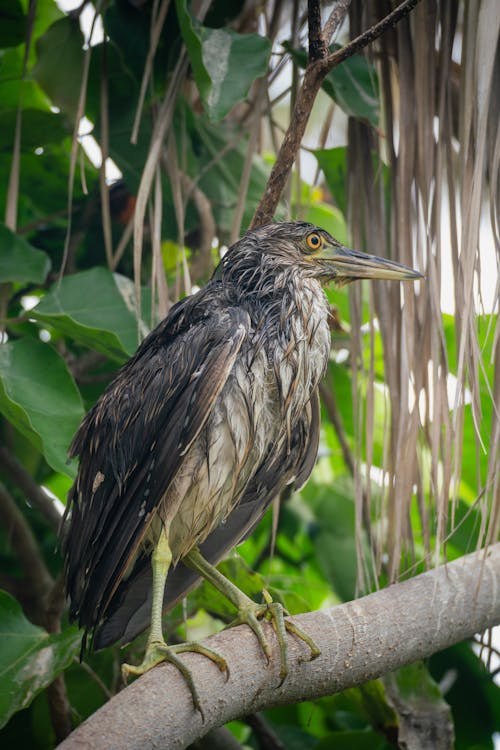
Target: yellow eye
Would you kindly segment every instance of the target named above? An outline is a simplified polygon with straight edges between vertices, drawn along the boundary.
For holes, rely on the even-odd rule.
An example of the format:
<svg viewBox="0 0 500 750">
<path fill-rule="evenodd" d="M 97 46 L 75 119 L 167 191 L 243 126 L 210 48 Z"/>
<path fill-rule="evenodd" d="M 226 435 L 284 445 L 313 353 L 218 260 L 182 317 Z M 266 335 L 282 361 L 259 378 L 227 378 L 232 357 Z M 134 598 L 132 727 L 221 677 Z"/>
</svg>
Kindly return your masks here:
<svg viewBox="0 0 500 750">
<path fill-rule="evenodd" d="M 306 238 L 306 242 L 308 247 L 311 251 L 315 251 L 319 250 L 322 245 L 323 241 L 320 235 L 315 232 L 311 232 Z"/>
</svg>

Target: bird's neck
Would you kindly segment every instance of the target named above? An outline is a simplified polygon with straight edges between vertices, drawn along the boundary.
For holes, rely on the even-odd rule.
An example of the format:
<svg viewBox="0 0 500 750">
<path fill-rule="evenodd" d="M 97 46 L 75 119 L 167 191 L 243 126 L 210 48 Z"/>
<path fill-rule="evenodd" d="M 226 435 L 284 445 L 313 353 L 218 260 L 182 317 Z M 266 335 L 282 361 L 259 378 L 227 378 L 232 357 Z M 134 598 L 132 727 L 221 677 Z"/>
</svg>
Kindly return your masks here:
<svg viewBox="0 0 500 750">
<path fill-rule="evenodd" d="M 330 347 L 330 332 L 328 324 L 328 304 L 323 290 L 318 280 L 303 273 L 296 267 L 274 268 L 268 273 L 253 273 L 249 267 L 241 278 L 233 280 L 235 284 L 239 303 L 248 312 L 254 328 L 253 345 L 255 350 L 265 350 L 271 365 L 275 368 L 303 372 L 304 379 L 314 387 L 320 380 L 327 365 Z"/>
</svg>

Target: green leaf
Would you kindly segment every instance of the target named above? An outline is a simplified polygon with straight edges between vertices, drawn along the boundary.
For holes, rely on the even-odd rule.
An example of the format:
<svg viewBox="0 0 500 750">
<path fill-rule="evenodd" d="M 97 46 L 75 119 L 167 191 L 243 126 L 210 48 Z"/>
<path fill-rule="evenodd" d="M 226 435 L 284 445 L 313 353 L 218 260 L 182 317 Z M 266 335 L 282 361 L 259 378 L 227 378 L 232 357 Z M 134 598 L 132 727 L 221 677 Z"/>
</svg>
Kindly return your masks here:
<svg viewBox="0 0 500 750">
<path fill-rule="evenodd" d="M 26 619 L 18 602 L 4 591 L 0 591 L 0 676 L 2 687 L 0 691 L 0 727 L 3 727 L 14 713 L 30 705 L 35 696 L 43 690 L 69 665 L 79 649 L 81 636 L 75 628 L 71 628 L 59 634 L 50 635 L 41 628 L 33 625 Z"/>
<path fill-rule="evenodd" d="M 51 290 L 31 312 L 35 319 L 48 324 L 65 335 L 70 336 L 84 345 L 101 352 L 114 359 L 122 361 L 135 352 L 138 344 L 138 326 L 134 308 L 134 291 L 132 281 L 101 267 L 95 268 L 65 277 L 60 284 L 55 283 Z"/>
<path fill-rule="evenodd" d="M 59 265 L 64 244 L 65 218 L 56 219 L 51 222 L 47 222 L 47 215 L 60 212 L 67 202 L 67 195 L 69 155 L 63 144 L 51 147 L 40 154 L 21 152 L 20 164 L 19 226 L 34 222 L 43 225 L 41 242 L 51 255 L 55 268 Z M 7 174 L 10 167 L 11 153 L 0 153 L 0 173 Z M 89 191 L 91 191 L 97 172 L 86 165 L 86 178 Z M 0 181 L 0 205 L 5 205 L 7 190 L 7 180 Z M 75 205 L 82 197 L 81 180 L 75 181 Z"/>
<path fill-rule="evenodd" d="M 347 166 L 346 159 L 347 155 L 347 151 L 346 147 L 338 147 L 329 149 L 318 149 L 313 152 L 324 174 L 327 185 L 336 203 L 344 215 L 346 211 L 346 188 Z"/>
<path fill-rule="evenodd" d="M 323 90 L 336 101 L 347 115 L 367 120 L 374 126 L 378 126 L 380 116 L 379 99 L 379 89 L 377 72 L 373 65 L 363 55 L 354 55 L 330 71 L 323 84 Z M 340 45 L 335 45 L 331 47 L 332 52 L 340 48 Z"/>
<path fill-rule="evenodd" d="M 433 704 L 441 705 L 443 701 L 441 693 L 437 683 L 433 680 L 422 661 L 419 661 L 413 664 L 406 665 L 390 675 L 390 682 L 396 686 L 399 694 L 402 699 L 408 702 L 414 701 L 418 703 Z"/>
<path fill-rule="evenodd" d="M 42 284 L 45 280 L 51 265 L 49 257 L 43 252 L 33 247 L 22 237 L 17 235 L 0 222 L 0 283 L 15 281 L 25 283 L 29 282 Z"/>
<path fill-rule="evenodd" d="M 369 121 L 373 126 L 378 126 L 380 113 L 379 102 L 379 87 L 376 69 L 366 58 L 360 55 L 353 55 L 332 70 L 326 77 L 322 85 L 324 90 L 342 109 L 347 115 Z M 307 66 L 307 55 L 304 50 L 292 48 L 289 43 L 284 43 L 285 49 L 290 52 L 293 58 L 303 69 Z M 340 45 L 332 45 L 329 51 L 333 52 L 340 48 Z"/>
<path fill-rule="evenodd" d="M 225 122 L 216 127 L 199 117 L 193 118 L 192 113 L 185 113 L 198 163 L 196 170 L 191 172 L 191 176 L 202 174 L 199 184 L 205 195 L 209 195 L 213 208 L 214 218 L 218 226 L 224 229 L 223 237 L 229 235 L 231 224 L 233 220 L 240 180 L 247 152 L 247 138 L 244 133 L 237 134 L 233 124 Z M 251 221 L 254 209 L 261 197 L 265 187 L 270 168 L 259 155 L 252 159 L 252 166 L 242 226 L 247 227 Z M 218 156 L 232 143 L 237 145 L 231 149 L 228 159 L 222 160 Z M 200 222 L 197 216 L 196 225 Z"/>
<path fill-rule="evenodd" d="M 90 64 L 87 90 L 86 115 L 94 124 L 93 136 L 100 142 L 102 138 L 100 113 L 101 109 L 101 91 L 103 71 L 103 55 L 105 50 L 106 74 L 108 89 L 108 128 L 109 154 L 122 172 L 128 188 L 133 192 L 137 191 L 148 152 L 148 146 L 151 134 L 151 118 L 147 116 L 142 117 L 137 145 L 132 144 L 130 140 L 137 104 L 139 85 L 129 69 L 130 61 L 112 40 L 93 47 Z M 137 46 L 137 35 L 131 31 L 133 44 Z M 119 12 L 115 6 L 109 12 Z M 125 11 L 121 8 L 120 13 Z"/>
<path fill-rule="evenodd" d="M 307 207 L 303 214 L 304 220 L 321 227 L 326 230 L 341 243 L 345 245 L 348 243 L 347 228 L 345 219 L 339 209 L 326 203 L 321 202 L 317 202 Z"/>
<path fill-rule="evenodd" d="M 51 99 L 53 103 L 61 109 L 73 120 L 76 115 L 82 80 L 84 52 L 83 47 L 83 37 L 78 20 L 68 16 L 53 23 L 43 36 L 36 41 L 37 62 L 33 69 L 32 74 Z"/>
<path fill-rule="evenodd" d="M 325 577 L 342 600 L 348 601 L 356 597 L 357 561 L 355 537 L 355 523 L 354 490 L 352 482 L 349 478 L 339 477 L 333 486 L 320 485 L 310 482 L 300 491 L 313 511 L 316 521 L 313 535 L 317 561 Z"/>
<path fill-rule="evenodd" d="M 23 107 L 23 114 L 21 136 L 21 148 L 22 152 L 32 151 L 36 148 L 42 146 L 46 148 L 51 145 L 60 143 L 68 134 L 63 117 L 56 113 L 35 108 Z M 5 151 L 11 149 L 14 139 L 17 112 L 14 108 L 0 112 L 0 150 Z M 24 89 L 28 94 L 28 88 L 23 84 Z"/>
<path fill-rule="evenodd" d="M 8 420 L 43 452 L 47 461 L 55 470 L 72 476 L 72 467 L 67 462 L 67 448 L 83 416 L 83 408 L 79 392 L 63 360 L 50 345 L 42 343 L 36 339 L 26 338 L 4 344 L 0 348 L 0 410 Z"/>
<path fill-rule="evenodd" d="M 20 0 L 0 0 L 0 48 L 14 47 L 20 44 L 24 41 L 26 32 L 26 20 Z"/>
<path fill-rule="evenodd" d="M 210 117 L 215 120 L 220 120 L 229 112 L 234 105 L 245 98 L 254 80 L 266 73 L 271 49 L 270 40 L 255 34 L 239 34 L 228 28 L 215 29 L 202 26 L 187 11 L 185 0 L 177 0 L 177 12 L 182 35 L 187 48 L 195 79 L 205 108 Z"/>
</svg>

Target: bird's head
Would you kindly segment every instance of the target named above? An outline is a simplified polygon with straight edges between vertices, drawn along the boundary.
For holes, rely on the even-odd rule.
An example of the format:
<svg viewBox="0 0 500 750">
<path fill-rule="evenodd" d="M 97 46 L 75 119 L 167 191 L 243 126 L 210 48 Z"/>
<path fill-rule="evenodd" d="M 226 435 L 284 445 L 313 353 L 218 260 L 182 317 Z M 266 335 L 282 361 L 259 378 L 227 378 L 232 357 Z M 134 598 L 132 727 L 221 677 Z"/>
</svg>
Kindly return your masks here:
<svg viewBox="0 0 500 750">
<path fill-rule="evenodd" d="M 247 233 L 241 242 L 267 257 L 271 265 L 278 267 L 299 267 L 303 273 L 324 282 L 332 281 L 341 285 L 360 279 L 376 279 L 413 280 L 422 278 L 422 274 L 409 267 L 387 259 L 346 248 L 323 229 L 306 222 L 284 222 L 266 225 Z"/>
</svg>

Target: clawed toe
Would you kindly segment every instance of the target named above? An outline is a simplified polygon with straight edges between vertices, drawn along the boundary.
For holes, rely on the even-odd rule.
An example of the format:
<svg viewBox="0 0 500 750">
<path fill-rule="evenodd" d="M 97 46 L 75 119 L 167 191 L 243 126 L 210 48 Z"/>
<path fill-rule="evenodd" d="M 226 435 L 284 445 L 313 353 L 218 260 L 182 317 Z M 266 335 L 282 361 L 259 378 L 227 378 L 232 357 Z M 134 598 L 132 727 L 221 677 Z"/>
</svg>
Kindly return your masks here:
<svg viewBox="0 0 500 750">
<path fill-rule="evenodd" d="M 122 676 L 126 683 L 128 675 L 141 676 L 157 665 L 163 662 L 171 663 L 176 667 L 183 677 L 191 693 L 194 708 L 204 717 L 199 698 L 190 669 L 184 663 L 177 654 L 189 652 L 199 653 L 214 662 L 221 672 L 225 673 L 227 680 L 229 672 L 226 660 L 214 651 L 196 642 L 178 644 L 171 646 L 161 641 L 155 641 L 148 644 L 142 663 L 138 665 L 122 664 Z"/>
<path fill-rule="evenodd" d="M 263 596 L 265 601 L 261 605 L 246 599 L 241 605 L 236 620 L 231 623 L 230 627 L 244 623 L 248 625 L 255 634 L 268 663 L 270 663 L 271 649 L 263 631 L 261 621 L 265 620 L 271 623 L 276 633 L 280 650 L 280 686 L 288 675 L 288 661 L 287 632 L 304 642 L 309 648 L 311 652 L 309 660 L 317 658 L 320 654 L 320 650 L 313 640 L 295 624 L 284 618 L 290 614 L 279 602 L 274 602 L 268 592 L 264 589 Z"/>
</svg>

